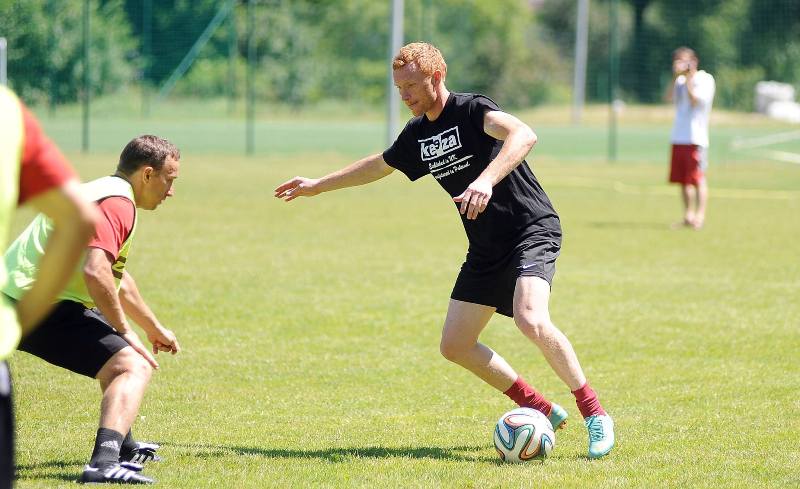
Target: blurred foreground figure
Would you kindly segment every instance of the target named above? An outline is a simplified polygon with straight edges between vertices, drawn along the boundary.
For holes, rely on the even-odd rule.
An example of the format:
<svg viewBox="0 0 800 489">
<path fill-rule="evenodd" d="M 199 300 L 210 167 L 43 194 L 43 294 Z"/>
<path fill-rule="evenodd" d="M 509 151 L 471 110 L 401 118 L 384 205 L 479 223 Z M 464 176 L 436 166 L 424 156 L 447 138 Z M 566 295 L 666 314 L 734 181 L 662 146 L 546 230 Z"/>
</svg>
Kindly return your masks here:
<svg viewBox="0 0 800 489">
<path fill-rule="evenodd" d="M 80 257 L 98 216 L 97 209 L 79 194 L 79 184 L 74 172 L 58 149 L 44 134 L 35 118 L 10 90 L 0 86 L 0 245 L 4 251 L 14 212 L 18 205 L 27 203 L 47 215 L 52 237 L 47 243 L 38 243 L 41 258 L 37 283 L 13 300 L 0 293 L 0 489 L 12 487 L 14 476 L 14 422 L 11 379 L 6 360 L 17 346 L 22 336 L 28 335 L 49 312 L 58 293 L 63 289 Z M 4 287 L 11 279 L 4 263 L 0 262 L 0 287 Z"/>
</svg>

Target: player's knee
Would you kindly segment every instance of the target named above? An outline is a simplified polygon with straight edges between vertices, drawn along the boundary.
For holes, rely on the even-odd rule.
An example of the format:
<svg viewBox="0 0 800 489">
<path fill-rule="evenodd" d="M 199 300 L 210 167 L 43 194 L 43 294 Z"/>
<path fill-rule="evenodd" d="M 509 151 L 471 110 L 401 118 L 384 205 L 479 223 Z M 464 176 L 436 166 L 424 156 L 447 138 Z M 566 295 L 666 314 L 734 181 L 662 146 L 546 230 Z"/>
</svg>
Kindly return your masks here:
<svg viewBox="0 0 800 489">
<path fill-rule="evenodd" d="M 134 375 L 148 381 L 152 373 L 152 367 L 148 361 L 140 354 L 131 348 L 125 348 L 116 354 L 116 371 L 117 375 L 125 374 Z"/>
<path fill-rule="evenodd" d="M 515 314 L 515 320 L 516 324 L 523 334 L 535 342 L 543 339 L 549 337 L 551 331 L 553 326 L 550 320 L 547 316 L 542 314 L 529 313 L 527 314 Z"/>
<path fill-rule="evenodd" d="M 151 364 L 143 357 L 140 355 L 136 355 L 138 356 L 131 367 L 131 371 L 137 376 L 142 378 L 146 381 L 149 381 L 153 371 Z"/>
<path fill-rule="evenodd" d="M 440 352 L 443 357 L 448 360 L 455 363 L 460 363 L 464 357 L 466 349 L 462 345 L 457 342 L 444 337 L 443 337 L 440 343 Z"/>
</svg>

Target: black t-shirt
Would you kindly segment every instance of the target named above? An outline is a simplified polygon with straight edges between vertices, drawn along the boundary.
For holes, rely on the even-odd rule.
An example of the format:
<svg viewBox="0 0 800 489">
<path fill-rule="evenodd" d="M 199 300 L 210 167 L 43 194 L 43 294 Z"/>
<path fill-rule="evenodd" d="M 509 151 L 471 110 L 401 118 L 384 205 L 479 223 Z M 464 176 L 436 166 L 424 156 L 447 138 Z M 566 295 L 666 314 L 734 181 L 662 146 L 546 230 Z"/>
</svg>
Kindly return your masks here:
<svg viewBox="0 0 800 489">
<path fill-rule="evenodd" d="M 434 121 L 429 121 L 425 115 L 412 118 L 389 149 L 383 153 L 383 159 L 391 166 L 401 171 L 412 181 L 430 173 L 452 197 L 458 196 L 477 178 L 500 151 L 503 141 L 495 139 L 483 131 L 485 112 L 501 110 L 492 100 L 479 94 L 451 93 L 440 116 Z M 548 240 L 560 246 L 561 230 L 557 213 L 527 163 L 523 161 L 494 187 L 492 196 L 486 210 L 474 220 L 468 220 L 465 215 L 460 215 L 469 241 L 468 261 L 489 265 L 502 259 L 523 242 Z"/>
</svg>

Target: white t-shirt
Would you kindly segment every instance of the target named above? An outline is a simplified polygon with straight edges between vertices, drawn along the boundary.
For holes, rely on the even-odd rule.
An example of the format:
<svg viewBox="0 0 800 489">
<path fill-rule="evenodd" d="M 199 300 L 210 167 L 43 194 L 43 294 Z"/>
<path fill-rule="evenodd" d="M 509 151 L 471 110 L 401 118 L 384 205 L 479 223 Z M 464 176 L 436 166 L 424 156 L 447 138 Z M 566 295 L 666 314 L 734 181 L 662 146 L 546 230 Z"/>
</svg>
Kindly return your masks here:
<svg viewBox="0 0 800 489">
<path fill-rule="evenodd" d="M 693 107 L 690 101 L 686 84 L 686 76 L 680 75 L 675 82 L 673 96 L 676 112 L 671 138 L 672 144 L 692 144 L 708 148 L 709 142 L 708 130 L 710 114 L 715 90 L 715 82 L 713 76 L 705 71 L 701 70 L 696 72 L 692 80 L 693 90 L 698 103 Z"/>
</svg>

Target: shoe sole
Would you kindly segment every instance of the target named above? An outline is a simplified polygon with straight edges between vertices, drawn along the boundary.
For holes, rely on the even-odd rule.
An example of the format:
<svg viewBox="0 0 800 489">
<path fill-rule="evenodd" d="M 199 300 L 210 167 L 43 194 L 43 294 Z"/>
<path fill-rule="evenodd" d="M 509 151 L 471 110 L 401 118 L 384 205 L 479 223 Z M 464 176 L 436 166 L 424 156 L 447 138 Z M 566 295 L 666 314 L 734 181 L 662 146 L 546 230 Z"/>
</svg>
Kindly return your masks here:
<svg viewBox="0 0 800 489">
<path fill-rule="evenodd" d="M 588 458 L 592 460 L 596 460 L 604 457 L 610 454 L 613 448 L 613 447 L 607 451 L 606 452 L 601 454 L 595 455 L 594 456 L 590 454 L 589 453 Z"/>
</svg>

